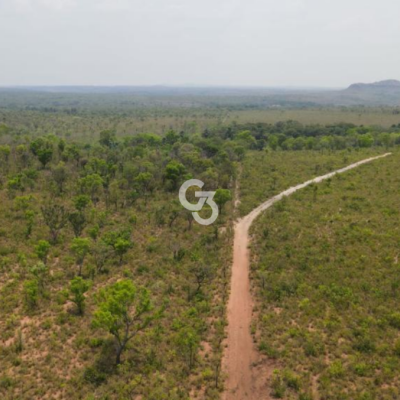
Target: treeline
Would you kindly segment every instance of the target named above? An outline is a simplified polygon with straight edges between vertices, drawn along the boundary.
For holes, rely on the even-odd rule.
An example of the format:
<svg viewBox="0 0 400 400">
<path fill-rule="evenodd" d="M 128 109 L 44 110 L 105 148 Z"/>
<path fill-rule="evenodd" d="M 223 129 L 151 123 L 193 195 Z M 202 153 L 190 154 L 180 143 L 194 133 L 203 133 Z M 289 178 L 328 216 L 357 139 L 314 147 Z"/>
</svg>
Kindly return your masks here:
<svg viewBox="0 0 400 400">
<path fill-rule="evenodd" d="M 295 121 L 287 121 L 274 124 L 266 124 L 262 123 L 254 124 L 245 124 L 241 125 L 235 124 L 228 128 L 216 130 L 215 134 L 225 138 L 236 139 L 240 139 L 245 145 L 244 147 L 254 150 L 262 150 L 266 148 L 273 150 L 342 150 L 348 148 L 367 148 L 379 146 L 388 148 L 400 144 L 400 124 L 392 126 L 388 131 L 380 127 L 357 126 L 353 124 L 343 123 L 332 125 L 303 125 Z M 209 132 L 205 134 L 209 137 Z"/>
<path fill-rule="evenodd" d="M 204 180 L 209 189 L 228 188 L 234 175 L 234 162 L 243 157 L 245 150 L 240 141 L 224 142 L 220 138 L 190 137 L 183 133 L 179 134 L 171 130 L 163 137 L 151 134 L 144 134 L 118 139 L 113 131 L 101 131 L 99 142 L 93 144 L 71 143 L 52 135 L 43 136 L 32 140 L 22 139 L 16 144 L 1 144 L 0 149 L 0 162 L 1 166 L 0 183 L 13 196 L 33 190 L 40 174 L 46 175 L 47 190 L 54 195 L 87 195 L 94 204 L 102 201 L 108 206 L 123 207 L 134 202 L 139 198 L 146 198 L 156 190 L 175 191 L 182 182 L 193 177 Z"/>
</svg>

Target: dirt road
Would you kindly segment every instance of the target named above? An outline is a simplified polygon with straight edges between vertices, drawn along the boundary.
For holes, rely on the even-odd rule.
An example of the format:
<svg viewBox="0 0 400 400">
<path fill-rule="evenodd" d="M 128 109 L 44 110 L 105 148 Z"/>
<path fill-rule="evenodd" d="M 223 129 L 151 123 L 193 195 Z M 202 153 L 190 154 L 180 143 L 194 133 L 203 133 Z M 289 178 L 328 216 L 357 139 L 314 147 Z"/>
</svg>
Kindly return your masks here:
<svg viewBox="0 0 400 400">
<path fill-rule="evenodd" d="M 239 220 L 235 226 L 234 249 L 231 283 L 231 290 L 228 305 L 228 325 L 226 347 L 223 362 L 223 368 L 227 376 L 223 400 L 267 400 L 271 399 L 267 383 L 268 379 L 272 372 L 272 368 L 267 365 L 260 363 L 259 355 L 254 345 L 250 330 L 253 306 L 250 290 L 249 269 L 249 229 L 253 221 L 264 211 L 280 200 L 313 183 L 317 183 L 330 178 L 337 174 L 342 173 L 362 165 L 387 156 L 392 153 L 388 153 L 383 155 L 366 159 L 328 174 L 321 176 L 289 189 L 270 199 L 255 209 L 245 217 Z"/>
</svg>

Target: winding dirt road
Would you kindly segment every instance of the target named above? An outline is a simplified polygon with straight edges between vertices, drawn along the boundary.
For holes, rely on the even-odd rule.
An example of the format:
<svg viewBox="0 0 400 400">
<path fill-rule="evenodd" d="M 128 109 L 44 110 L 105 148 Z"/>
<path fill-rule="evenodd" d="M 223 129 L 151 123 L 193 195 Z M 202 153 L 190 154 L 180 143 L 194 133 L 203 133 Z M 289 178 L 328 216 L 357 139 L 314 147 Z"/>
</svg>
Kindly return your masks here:
<svg viewBox="0 0 400 400">
<path fill-rule="evenodd" d="M 262 213 L 284 197 L 289 196 L 297 191 L 306 187 L 313 183 L 318 183 L 334 176 L 378 159 L 389 156 L 391 152 L 383 155 L 362 160 L 349 166 L 311 180 L 291 188 L 268 200 L 236 223 L 235 227 L 234 248 L 230 296 L 228 304 L 228 325 L 226 347 L 223 362 L 223 368 L 227 376 L 223 400 L 267 400 L 271 399 L 267 383 L 269 377 L 272 372 L 272 368 L 260 363 L 260 357 L 254 345 L 250 329 L 252 317 L 253 305 L 250 289 L 249 270 L 249 229 L 253 221 Z"/>
</svg>

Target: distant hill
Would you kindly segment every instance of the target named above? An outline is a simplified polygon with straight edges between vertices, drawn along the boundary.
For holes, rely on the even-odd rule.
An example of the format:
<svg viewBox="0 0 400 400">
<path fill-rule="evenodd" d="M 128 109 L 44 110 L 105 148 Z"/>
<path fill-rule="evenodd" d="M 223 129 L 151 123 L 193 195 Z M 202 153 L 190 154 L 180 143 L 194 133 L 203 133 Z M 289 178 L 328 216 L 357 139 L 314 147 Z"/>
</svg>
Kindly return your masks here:
<svg viewBox="0 0 400 400">
<path fill-rule="evenodd" d="M 390 106 L 400 106 L 400 81 L 394 80 L 386 80 L 373 83 L 357 83 L 353 84 L 346 89 L 336 93 L 331 97 L 335 104 L 350 105 L 381 106 L 387 105 Z"/>
<path fill-rule="evenodd" d="M 395 90 L 396 91 L 400 91 L 400 81 L 394 80 L 383 80 L 385 81 L 381 81 L 373 83 L 368 84 L 366 83 L 357 83 L 350 86 L 347 90 L 350 91 L 364 90 L 365 91 L 391 91 Z"/>
<path fill-rule="evenodd" d="M 370 83 L 357 83 L 350 85 L 347 89 L 339 90 L 329 90 L 321 92 L 314 91 L 293 93 L 294 92 L 277 95 L 274 96 L 274 101 L 278 104 L 285 104 L 285 101 L 295 103 L 314 106 L 318 106 L 322 105 L 327 106 L 387 106 L 396 107 L 400 106 L 400 81 L 394 80 L 385 80 L 380 82 Z"/>
</svg>

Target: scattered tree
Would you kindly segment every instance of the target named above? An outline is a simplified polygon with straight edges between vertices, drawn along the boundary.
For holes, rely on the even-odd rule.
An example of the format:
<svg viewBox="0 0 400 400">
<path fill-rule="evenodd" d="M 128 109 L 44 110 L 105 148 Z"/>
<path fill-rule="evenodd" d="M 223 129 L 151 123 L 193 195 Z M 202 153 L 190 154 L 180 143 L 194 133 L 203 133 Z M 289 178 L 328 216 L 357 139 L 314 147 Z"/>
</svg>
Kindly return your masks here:
<svg viewBox="0 0 400 400">
<path fill-rule="evenodd" d="M 74 238 L 71 245 L 71 249 L 75 256 L 75 259 L 79 269 L 78 270 L 78 276 L 82 276 L 82 269 L 84 260 L 89 251 L 90 247 L 90 243 L 89 239 L 85 238 Z"/>
<path fill-rule="evenodd" d="M 47 259 L 51 246 L 49 242 L 45 240 L 40 240 L 36 246 L 35 247 L 35 253 L 40 260 L 46 265 L 47 263 Z"/>
<path fill-rule="evenodd" d="M 144 330 L 156 316 L 151 303 L 149 291 L 143 288 L 138 288 L 129 280 L 122 280 L 101 291 L 98 300 L 99 301 L 98 308 L 94 313 L 93 326 L 106 330 L 115 337 L 116 361 L 117 365 L 121 363 L 121 356 L 130 340 L 134 338 L 139 332 Z"/>
<path fill-rule="evenodd" d="M 219 207 L 221 213 L 222 213 L 224 205 L 229 201 L 232 199 L 231 191 L 227 189 L 217 189 L 214 197 L 214 201 L 216 202 Z"/>
<path fill-rule="evenodd" d="M 80 237 L 86 225 L 86 218 L 83 212 L 73 212 L 69 214 L 68 219 L 71 225 L 74 232 L 75 238 Z"/>
<path fill-rule="evenodd" d="M 24 283 L 24 293 L 25 303 L 29 309 L 33 309 L 37 306 L 39 297 L 39 288 L 38 283 L 36 279 L 32 279 L 34 280 L 29 280 Z"/>
<path fill-rule="evenodd" d="M 82 278 L 81 276 L 76 276 L 78 277 L 74 277 L 70 283 L 70 291 L 72 295 L 71 301 L 75 303 L 77 307 L 79 315 L 83 315 L 85 306 L 85 293 L 89 290 L 90 286 L 90 283 Z"/>
<path fill-rule="evenodd" d="M 51 242 L 56 243 L 61 230 L 66 224 L 68 220 L 68 213 L 62 205 L 54 204 L 48 204 L 50 205 L 45 205 L 41 207 L 42 214 L 45 224 L 50 228 Z"/>
</svg>

